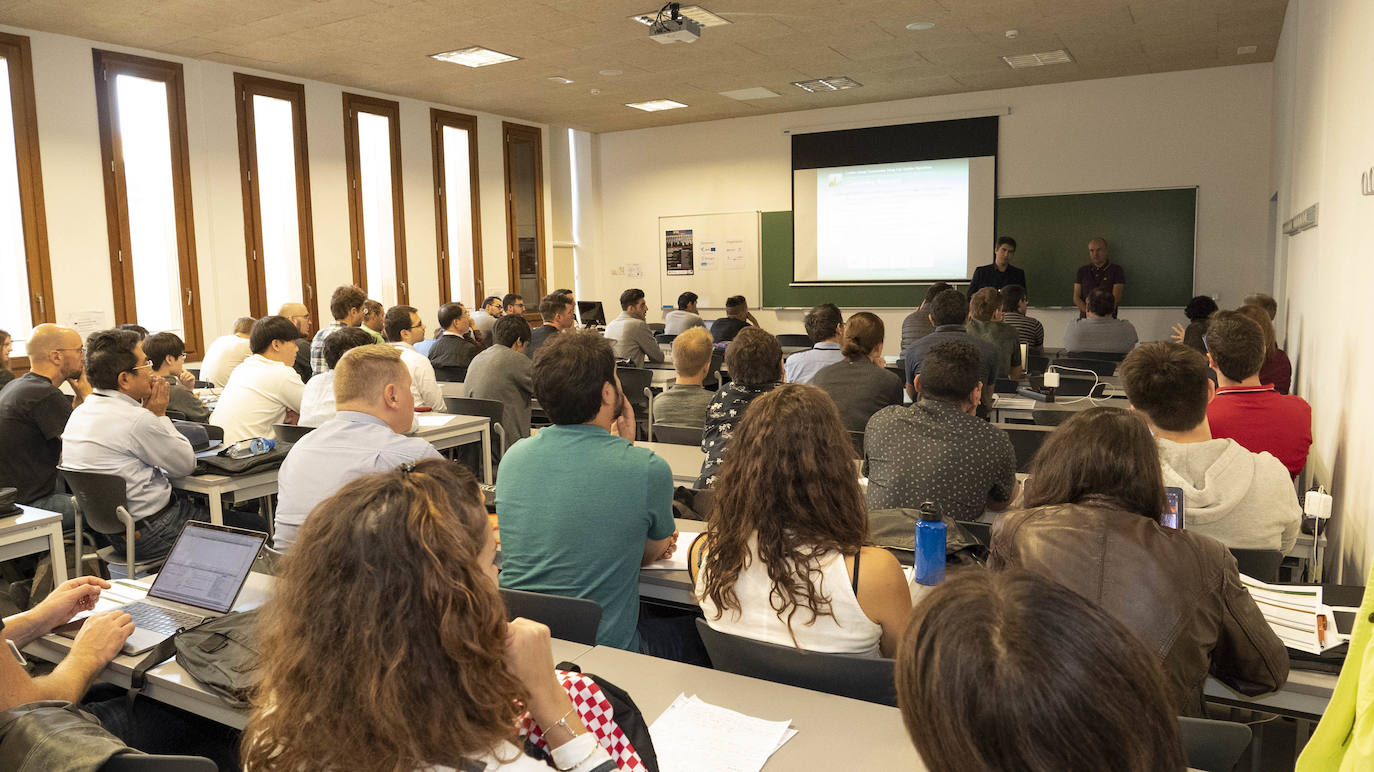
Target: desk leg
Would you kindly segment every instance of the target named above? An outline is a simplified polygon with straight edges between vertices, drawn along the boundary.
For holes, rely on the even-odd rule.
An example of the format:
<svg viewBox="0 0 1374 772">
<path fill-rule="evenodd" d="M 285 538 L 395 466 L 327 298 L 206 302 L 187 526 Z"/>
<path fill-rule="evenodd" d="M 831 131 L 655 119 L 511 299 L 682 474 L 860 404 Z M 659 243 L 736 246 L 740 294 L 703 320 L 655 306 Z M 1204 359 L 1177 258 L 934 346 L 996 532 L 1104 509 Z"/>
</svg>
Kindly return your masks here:
<svg viewBox="0 0 1374 772">
<path fill-rule="evenodd" d="M 488 485 L 493 484 L 493 479 L 491 461 L 491 424 L 488 422 L 483 425 L 481 430 L 482 444 L 481 442 L 482 452 L 484 482 Z"/>
<path fill-rule="evenodd" d="M 222 504 L 222 494 L 217 488 L 207 494 L 211 523 L 215 525 L 223 525 Z"/>
<path fill-rule="evenodd" d="M 51 569 L 53 573 L 54 587 L 59 586 L 67 580 L 67 567 L 65 563 L 65 553 L 63 541 L 63 536 L 60 524 L 54 524 L 48 528 L 48 535 Z M 79 543 L 76 547 L 79 556 L 81 548 Z"/>
</svg>

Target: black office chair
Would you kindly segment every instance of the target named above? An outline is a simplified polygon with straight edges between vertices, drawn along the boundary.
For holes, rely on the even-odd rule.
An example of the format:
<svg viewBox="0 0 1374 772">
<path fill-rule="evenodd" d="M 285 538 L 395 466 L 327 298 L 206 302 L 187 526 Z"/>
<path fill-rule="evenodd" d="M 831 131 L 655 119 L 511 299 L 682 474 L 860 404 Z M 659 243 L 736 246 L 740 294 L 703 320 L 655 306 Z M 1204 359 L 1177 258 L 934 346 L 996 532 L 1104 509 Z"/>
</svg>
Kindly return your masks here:
<svg viewBox="0 0 1374 772">
<path fill-rule="evenodd" d="M 664 333 L 666 326 L 664 323 L 647 323 L 647 325 L 656 335 Z"/>
<path fill-rule="evenodd" d="M 294 443 L 298 441 L 313 430 L 316 427 L 285 424 L 274 424 L 273 428 L 276 438 L 279 442 Z"/>
<path fill-rule="evenodd" d="M 710 362 L 710 366 L 702 384 L 704 388 L 715 391 L 729 379 L 724 377 L 721 372 L 721 368 L 724 362 L 724 350 L 713 349 Z"/>
<path fill-rule="evenodd" d="M 664 424 L 655 424 L 652 429 L 653 441 L 671 444 L 694 446 L 700 445 L 703 431 L 700 427 L 687 427 Z"/>
<path fill-rule="evenodd" d="M 1030 424 L 1013 424 L 999 423 L 994 425 L 1006 432 L 1012 444 L 1017 464 L 1017 472 L 1027 472 L 1036 453 L 1053 431 L 1053 427 L 1041 426 Z"/>
<path fill-rule="evenodd" d="M 1063 357 L 1087 359 L 1098 361 L 1103 361 L 1120 362 L 1124 360 L 1126 352 L 1081 351 L 1072 351 L 1064 350 L 1061 355 Z"/>
<path fill-rule="evenodd" d="M 864 459 L 864 432 L 850 430 L 849 433 L 857 458 Z"/>
<path fill-rule="evenodd" d="M 704 619 L 697 618 L 696 625 L 715 669 L 889 706 L 896 706 L 893 660 L 854 655 L 811 652 L 719 632 L 711 628 Z"/>
<path fill-rule="evenodd" d="M 218 768 L 215 762 L 209 758 L 194 756 L 149 755 L 131 751 L 113 756 L 100 768 L 100 772 L 217 772 Z"/>
<path fill-rule="evenodd" d="M 803 334 L 778 334 L 776 337 L 781 347 L 802 347 L 809 348 L 813 346 L 813 342 L 809 335 Z"/>
<path fill-rule="evenodd" d="M 671 344 L 677 336 L 677 334 L 670 334 L 659 332 L 654 336 L 657 343 L 662 344 Z"/>
<path fill-rule="evenodd" d="M 1025 367 L 1028 372 L 1037 373 L 1042 373 L 1046 371 L 1050 363 L 1049 357 L 1044 355 L 1029 353 L 1028 351 Z"/>
<path fill-rule="evenodd" d="M 649 398 L 646 394 L 646 390 L 651 388 L 653 377 L 653 371 L 645 368 L 617 367 L 617 373 L 620 379 L 623 392 L 626 398 L 634 409 L 637 423 L 647 436 L 647 421 L 650 404 Z"/>
<path fill-rule="evenodd" d="M 121 552 L 111 545 L 98 550 L 97 555 L 108 564 L 124 563 L 130 580 L 141 572 L 152 572 L 165 561 L 166 554 L 141 562 L 137 560 L 135 546 L 136 522 L 127 510 L 126 485 L 124 479 L 116 475 L 77 470 L 59 465 L 59 470 L 73 494 L 75 506 L 75 544 L 82 544 L 84 525 L 89 524 L 94 531 L 105 535 L 123 533 L 128 550 Z M 73 574 L 78 577 L 83 572 L 79 553 Z"/>
<path fill-rule="evenodd" d="M 1283 553 L 1277 550 L 1266 550 L 1230 548 L 1230 552 L 1236 558 L 1238 568 L 1241 573 L 1263 582 L 1271 583 L 1279 581 L 1279 570 L 1284 557 Z"/>
<path fill-rule="evenodd" d="M 504 404 L 498 400 L 483 399 L 468 397 L 444 397 L 446 410 L 449 414 L 483 416 L 489 418 L 493 440 L 493 452 L 498 460 L 502 456 L 507 445 L 504 429 L 500 422 L 503 416 Z"/>
<path fill-rule="evenodd" d="M 508 619 L 524 617 L 548 626 L 553 637 L 589 645 L 596 645 L 596 636 L 603 609 L 595 602 L 587 599 L 567 597 L 505 588 L 501 588 L 500 592 L 507 607 Z"/>
<path fill-rule="evenodd" d="M 990 534 L 991 524 L 979 521 L 959 521 L 958 524 L 981 544 L 986 547 L 990 546 Z"/>
<path fill-rule="evenodd" d="M 1231 772 L 1247 749 L 1252 738 L 1252 730 L 1246 724 L 1201 718 L 1179 717 L 1179 728 L 1188 767 L 1209 772 Z"/>
<path fill-rule="evenodd" d="M 1118 362 L 1112 361 L 1086 358 L 1075 356 L 1060 356 L 1054 360 L 1052 364 L 1070 368 L 1090 371 L 1100 376 L 1110 376 L 1114 374 Z"/>
</svg>

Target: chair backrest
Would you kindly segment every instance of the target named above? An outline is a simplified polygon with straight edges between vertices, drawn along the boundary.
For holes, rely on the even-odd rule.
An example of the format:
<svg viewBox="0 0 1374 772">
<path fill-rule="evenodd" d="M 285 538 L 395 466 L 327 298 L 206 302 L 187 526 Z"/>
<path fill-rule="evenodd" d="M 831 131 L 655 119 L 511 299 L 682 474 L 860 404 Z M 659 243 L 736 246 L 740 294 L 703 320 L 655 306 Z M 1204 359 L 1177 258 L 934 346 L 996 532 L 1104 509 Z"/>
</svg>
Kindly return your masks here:
<svg viewBox="0 0 1374 772">
<path fill-rule="evenodd" d="M 101 534 L 124 534 L 125 525 L 119 518 L 117 510 L 127 505 L 125 480 L 118 475 L 76 470 L 67 467 L 59 466 L 60 471 L 74 497 L 85 524 Z"/>
<path fill-rule="evenodd" d="M 776 337 L 780 346 L 789 347 L 812 347 L 813 343 L 809 335 L 803 334 L 778 334 Z"/>
<path fill-rule="evenodd" d="M 1057 365 L 1091 371 L 1100 376 L 1111 376 L 1115 371 L 1118 362 L 1096 359 L 1085 358 L 1076 356 L 1063 356 L 1056 358 L 1052 364 Z"/>
<path fill-rule="evenodd" d="M 219 766 L 209 758 L 194 756 L 150 755 L 131 752 L 122 753 L 112 757 L 100 768 L 101 772 L 217 772 Z"/>
<path fill-rule="evenodd" d="M 1018 472 L 1027 472 L 1036 453 L 1055 428 L 1030 424 L 1018 424 L 996 423 L 995 426 L 1005 431 L 1011 442 L 1016 460 Z"/>
<path fill-rule="evenodd" d="M 503 418 L 504 405 L 502 401 L 468 397 L 445 397 L 445 406 L 448 414 L 483 416 L 488 418 L 494 423 L 499 421 Z"/>
<path fill-rule="evenodd" d="M 662 334 L 667 326 L 663 323 L 647 323 L 647 325 L 650 329 L 650 330 L 656 334 Z"/>
<path fill-rule="evenodd" d="M 316 427 L 285 424 L 274 424 L 274 429 L 277 440 L 283 442 L 295 443 L 312 431 Z"/>
<path fill-rule="evenodd" d="M 1260 581 L 1272 583 L 1279 581 L 1279 571 L 1284 555 L 1279 550 L 1263 550 L 1230 548 L 1230 552 L 1235 558 L 1240 572 Z M 1187 528 L 1186 513 L 1184 527 Z"/>
<path fill-rule="evenodd" d="M 664 344 L 671 344 L 677 336 L 677 334 L 669 334 L 660 332 L 655 334 L 655 339 L 657 343 Z"/>
<path fill-rule="evenodd" d="M 679 445 L 696 446 L 701 443 L 703 429 L 696 427 L 687 427 L 664 424 L 655 424 L 652 428 L 653 441 Z"/>
<path fill-rule="evenodd" d="M 697 618 L 696 625 L 715 669 L 880 704 L 896 706 L 896 696 L 893 660 L 852 655 L 811 652 L 759 641 L 714 630 L 703 619 Z"/>
<path fill-rule="evenodd" d="M 1063 356 L 1100 361 L 1120 362 L 1124 360 L 1126 352 L 1083 351 L 1082 351 L 1063 351 Z"/>
<path fill-rule="evenodd" d="M 1179 728 L 1188 767 L 1209 772 L 1231 772 L 1249 745 L 1252 737 L 1250 726 L 1234 722 L 1186 717 L 1179 717 Z"/>
<path fill-rule="evenodd" d="M 1041 354 L 1033 354 L 1028 352 L 1025 367 L 1028 372 L 1039 373 L 1045 372 L 1050 362 L 1049 357 Z"/>
<path fill-rule="evenodd" d="M 849 433 L 855 452 L 860 459 L 864 458 L 864 432 L 850 430 Z"/>
<path fill-rule="evenodd" d="M 601 606 L 592 600 L 510 589 L 501 587 L 500 591 L 507 607 L 508 619 L 524 617 L 548 626 L 553 637 L 589 645 L 596 645 L 596 636 L 602 614 Z"/>
<path fill-rule="evenodd" d="M 617 373 L 621 382 L 622 389 L 627 399 L 641 415 L 648 406 L 648 400 L 644 395 L 644 389 L 652 386 L 653 371 L 645 368 L 617 367 Z"/>
</svg>

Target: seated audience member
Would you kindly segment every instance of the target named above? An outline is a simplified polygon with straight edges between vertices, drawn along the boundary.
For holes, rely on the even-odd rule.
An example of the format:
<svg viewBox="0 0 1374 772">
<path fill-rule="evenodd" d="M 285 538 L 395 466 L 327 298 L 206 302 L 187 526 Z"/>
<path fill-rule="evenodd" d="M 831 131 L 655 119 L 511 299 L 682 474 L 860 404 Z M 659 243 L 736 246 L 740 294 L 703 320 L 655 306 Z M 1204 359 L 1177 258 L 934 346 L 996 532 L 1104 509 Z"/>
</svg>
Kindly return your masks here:
<svg viewBox="0 0 1374 772">
<path fill-rule="evenodd" d="M 1048 438 L 1033 463 L 1024 509 L 998 518 L 992 528 L 989 568 L 1024 568 L 1067 587 L 1102 607 L 1132 631 L 1162 663 L 1170 706 L 1181 715 L 1201 715 L 1203 683 L 1210 673 L 1242 694 L 1253 695 L 1281 688 L 1288 674 L 1288 654 L 1241 583 L 1234 558 L 1220 541 L 1190 531 L 1166 528 L 1157 521 L 1166 504 L 1158 452 L 1145 422 L 1133 412 L 1098 406 L 1075 414 Z"/>
<path fill-rule="evenodd" d="M 713 392 L 706 390 L 702 384 L 709 372 L 714 349 L 711 335 L 702 327 L 693 327 L 675 337 L 672 346 L 674 367 L 676 371 L 676 382 L 656 397 L 653 403 L 653 420 L 656 425 L 661 424 L 702 429 L 706 420 L 707 408 L 714 396 Z"/>
<path fill-rule="evenodd" d="M 1026 315 L 1028 308 L 1028 296 L 1025 288 L 1014 284 L 1001 288 L 1003 321 L 1016 330 L 1018 343 L 1027 345 L 1029 351 L 1038 353 L 1044 349 L 1044 330 L 1041 321 Z"/>
<path fill-rule="evenodd" d="M 74 527 L 74 510 L 70 494 L 56 492 L 57 470 L 62 450 L 62 436 L 74 406 L 79 406 L 92 392 L 91 386 L 85 375 L 82 359 L 83 347 L 80 335 L 73 329 L 52 324 L 43 324 L 34 328 L 26 343 L 31 369 L 0 392 L 0 486 L 17 488 L 15 502 L 63 514 L 64 529 Z M 57 388 L 64 383 L 68 383 L 74 395 L 71 401 Z"/>
<path fill-rule="evenodd" d="M 1114 770 L 1118 772 L 1177 772 L 1186 766 L 1175 713 L 1167 694 L 1159 663 L 1126 626 L 1073 591 L 1024 571 L 990 571 L 958 570 L 919 601 L 900 641 L 895 669 L 898 704 L 909 735 L 928 769 L 1029 770 Z"/>
<path fill-rule="evenodd" d="M 209 383 L 218 388 L 222 388 L 227 384 L 229 377 L 235 368 L 252 354 L 250 339 L 251 330 L 255 321 L 252 317 L 241 317 L 235 320 L 231 334 L 219 337 L 210 344 L 202 361 L 198 380 Z"/>
<path fill-rule="evenodd" d="M 749 310 L 746 298 L 739 294 L 726 299 L 726 317 L 715 320 L 711 327 L 713 338 L 716 344 L 726 343 L 733 340 L 740 331 L 750 326 L 761 329 L 757 321 Z"/>
<path fill-rule="evenodd" d="M 374 343 L 386 343 L 384 333 L 384 308 L 379 301 L 369 299 L 364 302 L 364 314 L 360 327 L 372 337 Z"/>
<path fill-rule="evenodd" d="M 460 303 L 447 303 L 440 306 L 438 313 L 438 321 L 441 332 L 427 353 L 438 381 L 462 382 L 466 377 L 470 363 L 483 347 L 472 332 L 472 317 Z"/>
<path fill-rule="evenodd" d="M 704 322 L 698 312 L 698 294 L 689 291 L 681 294 L 677 300 L 677 308 L 665 314 L 664 319 L 665 326 L 664 333 L 675 335 L 680 334 L 693 327 L 704 326 Z"/>
<path fill-rule="evenodd" d="M 1204 338 L 1210 316 L 1218 310 L 1218 306 L 1213 298 L 1202 294 L 1191 299 L 1183 311 L 1190 322 L 1186 327 L 1180 323 L 1175 324 L 1172 329 L 1172 336 L 1173 340 L 1188 346 L 1201 353 L 1206 354 Z"/>
<path fill-rule="evenodd" d="M 415 349 L 415 344 L 425 340 L 425 327 L 415 308 L 410 306 L 398 305 L 387 310 L 385 317 L 385 331 L 390 345 L 400 350 L 402 359 L 411 374 L 411 389 L 417 408 L 425 407 L 436 412 L 444 412 L 446 408 L 433 366 L 429 359 Z"/>
<path fill-rule="evenodd" d="M 986 510 L 1003 511 L 1019 493 L 1014 450 L 1005 432 L 975 416 L 982 395 L 982 362 L 977 350 L 967 341 L 947 340 L 930 348 L 915 382 L 922 399 L 909 406 L 896 405 L 879 410 L 868 422 L 863 445 L 869 481 L 867 496 L 869 510 L 902 508 L 919 509 L 924 501 L 934 502 L 941 514 L 960 520 L 978 520 Z M 962 301 L 961 293 L 950 293 Z"/>
<path fill-rule="evenodd" d="M 479 334 L 484 345 L 489 345 L 492 330 L 497 320 L 504 314 L 500 296 L 487 296 L 482 302 L 481 307 L 472 314 L 472 329 Z"/>
<path fill-rule="evenodd" d="M 551 746 L 556 767 L 573 772 L 615 772 L 614 763 L 583 724 L 568 695 L 555 676 L 549 629 L 526 619 L 506 622 L 506 609 L 497 588 L 496 548 L 475 479 L 464 468 L 439 460 L 428 460 L 354 481 L 318 508 L 329 516 L 311 517 L 301 530 L 298 544 L 282 563 L 274 593 L 263 614 L 261 685 L 244 735 L 243 758 L 245 769 L 543 770 L 550 766 L 523 755 L 516 728 L 526 710 Z M 301 720 L 326 714 L 330 720 Z"/>
<path fill-rule="evenodd" d="M 608 341 L 591 331 L 571 331 L 552 337 L 534 364 L 534 394 L 554 424 L 513 445 L 502 460 L 496 488 L 502 554 L 501 587 L 591 599 L 603 608 L 596 644 L 656 654 L 657 641 L 641 641 L 639 626 L 639 568 L 643 565 L 671 555 L 675 547 L 672 473 L 667 463 L 648 449 L 632 447 L 635 428 L 634 414 L 616 376 L 614 356 Z"/>
<path fill-rule="evenodd" d="M 193 390 L 196 378 L 184 368 L 186 357 L 184 342 L 172 332 L 162 332 L 149 335 L 143 342 L 145 354 L 153 364 L 153 376 L 165 378 L 170 388 L 168 410 L 179 414 L 186 420 L 201 423 L 207 423 L 211 412 Z"/>
<path fill-rule="evenodd" d="M 525 315 L 525 303 L 523 297 L 514 293 L 509 293 L 502 297 L 502 303 L 504 315 Z"/>
<path fill-rule="evenodd" d="M 864 433 L 872 415 L 886 406 L 903 404 L 901 377 L 887 369 L 883 356 L 885 328 L 881 318 L 869 312 L 860 312 L 850 316 L 844 327 L 843 360 L 822 368 L 812 380 L 812 384 L 826 391 L 836 403 L 847 431 Z"/>
<path fill-rule="evenodd" d="M 147 338 L 149 331 L 141 325 L 134 323 L 125 323 L 117 326 L 115 329 L 124 330 L 136 333 L 140 341 Z"/>
<path fill-rule="evenodd" d="M 917 309 L 904 318 L 901 329 L 901 338 L 899 352 L 904 352 L 918 339 L 934 331 L 935 327 L 930 318 L 932 311 L 932 302 L 935 296 L 953 288 L 948 283 L 941 281 L 932 284 L 928 289 L 923 301 Z"/>
<path fill-rule="evenodd" d="M 965 325 L 969 310 L 968 301 L 962 293 L 954 292 L 947 298 L 945 293 L 940 293 L 933 299 L 929 316 L 930 322 L 935 328 L 932 332 L 919 338 L 904 352 L 905 388 L 913 400 L 918 398 L 918 391 L 914 385 L 915 377 L 919 372 L 927 352 L 937 344 L 954 340 L 967 342 L 973 345 L 978 354 L 981 365 L 978 375 L 983 387 L 981 405 L 990 406 L 998 367 L 999 353 L 996 347 L 986 341 L 968 334 Z"/>
<path fill-rule="evenodd" d="M 293 423 L 298 420 L 304 386 L 292 365 L 296 360 L 296 348 L 307 344 L 293 333 L 295 327 L 280 315 L 259 319 L 254 325 L 250 343 L 254 353 L 236 369 L 219 397 L 208 423 L 224 428 L 224 442 L 228 444 L 255 437 L 274 437 L 274 424 Z"/>
<path fill-rule="evenodd" d="M 357 327 L 361 325 L 365 313 L 364 308 L 367 302 L 366 294 L 357 286 L 345 285 L 335 289 L 330 300 L 330 311 L 334 321 L 319 330 L 314 336 L 309 347 L 310 358 L 313 376 L 325 372 L 326 366 L 324 351 L 324 342 L 334 332 L 345 327 Z"/>
<path fill-rule="evenodd" d="M 319 427 L 335 415 L 337 411 L 334 384 L 335 377 L 333 371 L 342 356 L 348 351 L 364 345 L 374 345 L 371 337 L 366 330 L 359 327 L 344 327 L 330 335 L 324 346 L 325 370 L 311 379 L 304 387 L 298 425 L 308 427 Z"/>
<path fill-rule="evenodd" d="M 500 424 L 505 435 L 506 450 L 517 441 L 530 436 L 531 399 L 533 394 L 533 374 L 530 359 L 523 354 L 531 336 L 530 326 L 520 314 L 507 314 L 498 319 L 492 330 L 493 344 L 475 357 L 469 367 L 465 384 L 468 397 L 502 402 L 503 408 Z"/>
<path fill-rule="evenodd" d="M 811 651 L 891 657 L 911 606 L 907 581 L 896 558 L 884 549 L 868 546 L 868 527 L 863 498 L 853 467 L 851 445 L 833 403 L 817 387 L 787 383 L 758 398 L 736 428 L 731 451 L 717 473 L 716 498 L 705 533 L 691 545 L 688 561 L 697 598 L 710 627 L 730 634 Z"/>
<path fill-rule="evenodd" d="M 1217 372 L 1219 385 L 1216 396 L 1208 408 L 1208 420 L 1214 438 L 1232 438 L 1252 452 L 1267 452 L 1278 458 L 1294 478 L 1303 469 L 1312 440 L 1310 405 L 1299 396 L 1280 395 L 1273 386 L 1262 382 L 1259 373 L 1264 360 L 1264 335 L 1259 325 L 1239 311 L 1220 311 L 1213 315 L 1206 336 L 1209 362 Z"/>
<path fill-rule="evenodd" d="M 985 287 L 973 295 L 970 304 L 970 317 L 966 324 L 967 334 L 991 343 L 998 350 L 998 364 L 997 377 L 1019 379 L 1023 373 L 1018 337 L 1014 328 L 1002 321 L 1001 298 L 999 291 L 990 287 Z"/>
<path fill-rule="evenodd" d="M 1266 312 L 1271 322 L 1276 318 L 1278 308 L 1276 300 L 1270 295 L 1263 293 L 1254 293 L 1243 298 L 1243 305 L 1251 305 L 1260 307 Z"/>
<path fill-rule="evenodd" d="M 278 316 L 284 317 L 294 325 L 298 331 L 299 342 L 293 367 L 300 377 L 302 384 L 306 383 L 313 374 L 310 358 L 312 317 L 308 309 L 302 303 L 284 303 L 278 311 Z"/>
<path fill-rule="evenodd" d="M 539 310 L 543 323 L 532 331 L 530 342 L 525 349 L 526 356 L 532 360 L 538 348 L 552 336 L 574 327 L 576 323 L 575 306 L 567 296 L 551 292 L 540 301 Z"/>
<path fill-rule="evenodd" d="M 787 383 L 810 383 L 818 371 L 827 366 L 843 360 L 841 349 L 845 326 L 840 309 L 830 302 L 813 307 L 806 315 L 804 324 L 808 337 L 813 341 L 813 347 L 809 350 L 794 353 L 787 357 L 785 364 L 785 372 Z"/>
<path fill-rule="evenodd" d="M 414 421 L 414 405 L 409 373 L 397 349 L 372 343 L 352 350 L 347 356 L 336 359 L 337 371 L 330 370 L 338 409 L 334 416 L 293 444 L 279 471 L 279 503 L 275 514 L 274 548 L 282 552 L 292 547 L 312 510 L 353 480 L 373 473 L 393 470 L 404 463 L 442 457 L 429 442 L 421 438 L 405 436 Z"/>
<path fill-rule="evenodd" d="M 13 337 L 7 332 L 0 329 L 0 389 L 2 389 L 16 378 L 11 368 L 10 357 L 13 344 Z"/>
<path fill-rule="evenodd" d="M 742 418 L 751 402 L 760 395 L 774 389 L 784 377 L 781 347 L 775 336 L 757 328 L 751 327 L 742 331 L 726 347 L 724 361 L 732 379 L 717 391 L 708 406 L 702 441 L 702 449 L 706 454 L 699 477 L 694 485 L 696 489 L 712 488 L 724 453 L 738 421 Z"/>
<path fill-rule="evenodd" d="M 654 334 L 645 321 L 648 310 L 644 291 L 633 287 L 624 291 L 620 296 L 621 314 L 607 325 L 603 336 L 613 342 L 613 350 L 618 360 L 630 360 L 635 367 L 642 367 L 645 360 L 660 363 L 665 359 L 663 351 L 655 339 Z"/>
<path fill-rule="evenodd" d="M 136 557 L 144 561 L 169 551 L 187 520 L 209 521 L 209 509 L 204 499 L 171 487 L 169 480 L 190 475 L 197 464 L 191 444 L 165 416 L 170 391 L 165 379 L 155 378 L 135 332 L 117 330 L 93 332 L 86 341 L 85 367 L 94 392 L 71 413 L 62 437 L 62 464 L 77 470 L 116 475 L 125 480 L 128 512 L 136 522 Z M 259 517 L 229 510 L 222 515 L 226 525 L 263 530 L 264 524 Z M 126 550 L 124 531 L 106 536 L 121 554 Z M 272 325 L 273 320 L 290 329 L 290 323 L 279 317 L 268 317 L 254 325 L 255 342 L 262 324 Z M 252 363 L 257 354 L 238 369 L 234 380 Z M 287 376 L 295 377 L 287 364 L 272 363 L 285 369 Z M 294 346 L 294 338 L 284 345 Z"/>
<path fill-rule="evenodd" d="M 1117 309 L 1114 296 L 1108 290 L 1095 290 L 1088 295 L 1086 317 L 1070 322 L 1065 332 L 1064 347 L 1068 353 L 1124 353 L 1130 351 L 1138 342 L 1137 332 L 1130 321 L 1113 317 Z"/>
<path fill-rule="evenodd" d="M 1255 305 L 1243 305 L 1237 310 L 1259 326 L 1264 336 L 1265 357 L 1259 373 L 1260 384 L 1273 384 L 1275 391 L 1282 395 L 1287 395 L 1291 387 L 1292 366 L 1287 354 L 1277 346 L 1275 331 L 1271 319 L 1262 307 Z"/>
<path fill-rule="evenodd" d="M 1118 371 L 1133 408 L 1143 416 L 1156 440 L 1165 484 L 1182 489 L 1187 530 L 1217 539 L 1230 548 L 1289 551 L 1295 543 L 1302 515 L 1287 468 L 1269 453 L 1252 453 L 1230 438 L 1213 439 L 1207 418 L 1207 407 L 1215 393 L 1206 358 L 1182 344 L 1167 342 L 1144 343 L 1128 354 Z"/>
</svg>

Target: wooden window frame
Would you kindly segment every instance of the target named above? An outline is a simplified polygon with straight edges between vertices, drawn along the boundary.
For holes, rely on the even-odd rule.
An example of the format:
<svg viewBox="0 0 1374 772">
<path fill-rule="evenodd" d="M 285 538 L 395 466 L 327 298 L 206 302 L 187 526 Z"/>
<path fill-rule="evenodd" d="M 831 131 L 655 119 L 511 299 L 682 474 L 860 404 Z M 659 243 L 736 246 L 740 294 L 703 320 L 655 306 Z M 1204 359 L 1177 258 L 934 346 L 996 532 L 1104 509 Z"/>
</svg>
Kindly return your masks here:
<svg viewBox="0 0 1374 772">
<path fill-rule="evenodd" d="M 409 304 L 405 243 L 403 190 L 401 167 L 400 125 L 400 109 L 399 102 L 345 92 L 342 96 L 344 123 L 345 155 L 349 203 L 351 248 L 354 252 L 353 269 L 354 284 L 367 292 L 366 275 L 366 251 L 361 190 L 358 186 L 360 163 L 356 114 L 361 111 L 389 118 L 393 220 L 397 289 L 397 305 Z"/>
<path fill-rule="evenodd" d="M 118 127 L 115 119 L 114 76 L 125 74 L 165 82 L 168 94 L 168 113 L 179 273 L 182 293 L 182 321 L 188 358 L 196 359 L 203 353 L 200 295 L 194 237 L 194 221 L 187 133 L 186 101 L 183 66 L 179 63 L 116 52 L 94 49 L 93 58 L 99 133 L 100 138 L 115 315 L 115 324 L 137 323 L 132 260 L 123 260 L 126 253 L 132 258 L 125 191 L 126 187 Z"/>
<path fill-rule="evenodd" d="M 470 192 L 472 231 L 473 274 L 475 295 L 474 303 L 479 305 L 486 295 L 482 268 L 479 173 L 478 168 L 478 123 L 476 117 L 454 112 L 431 108 L 430 112 L 433 149 L 439 290 L 440 304 L 451 302 L 451 250 L 448 238 L 448 228 L 445 183 L 445 158 L 442 131 L 446 126 L 468 132 L 468 160 L 470 172 Z"/>
<path fill-rule="evenodd" d="M 536 208 L 537 256 L 537 282 L 540 298 L 535 300 L 536 305 L 547 293 L 547 273 L 544 200 L 544 183 L 542 169 L 542 130 L 537 127 L 503 121 L 503 151 L 506 207 L 509 292 L 519 292 L 519 246 L 516 231 L 516 206 L 513 199 L 514 190 L 510 149 L 512 138 L 531 139 L 535 149 L 534 167 L 537 204 Z"/>
<path fill-rule="evenodd" d="M 276 311 L 267 307 L 267 292 L 264 266 L 258 256 L 263 253 L 261 218 L 261 196 L 259 187 L 254 96 L 264 96 L 289 102 L 293 109 L 293 138 L 296 174 L 296 197 L 302 285 L 305 296 L 302 301 L 315 319 L 319 319 L 314 252 L 304 84 L 266 78 L 234 72 L 242 195 L 243 199 L 245 248 L 251 317 L 261 317 Z"/>
<path fill-rule="evenodd" d="M 29 310 L 33 326 L 56 321 L 41 171 L 41 162 L 30 41 L 28 37 L 0 32 L 0 54 L 8 64 L 20 204 L 28 278 Z M 9 366 L 17 371 L 27 369 L 29 364 L 26 356 L 13 356 Z"/>
</svg>

